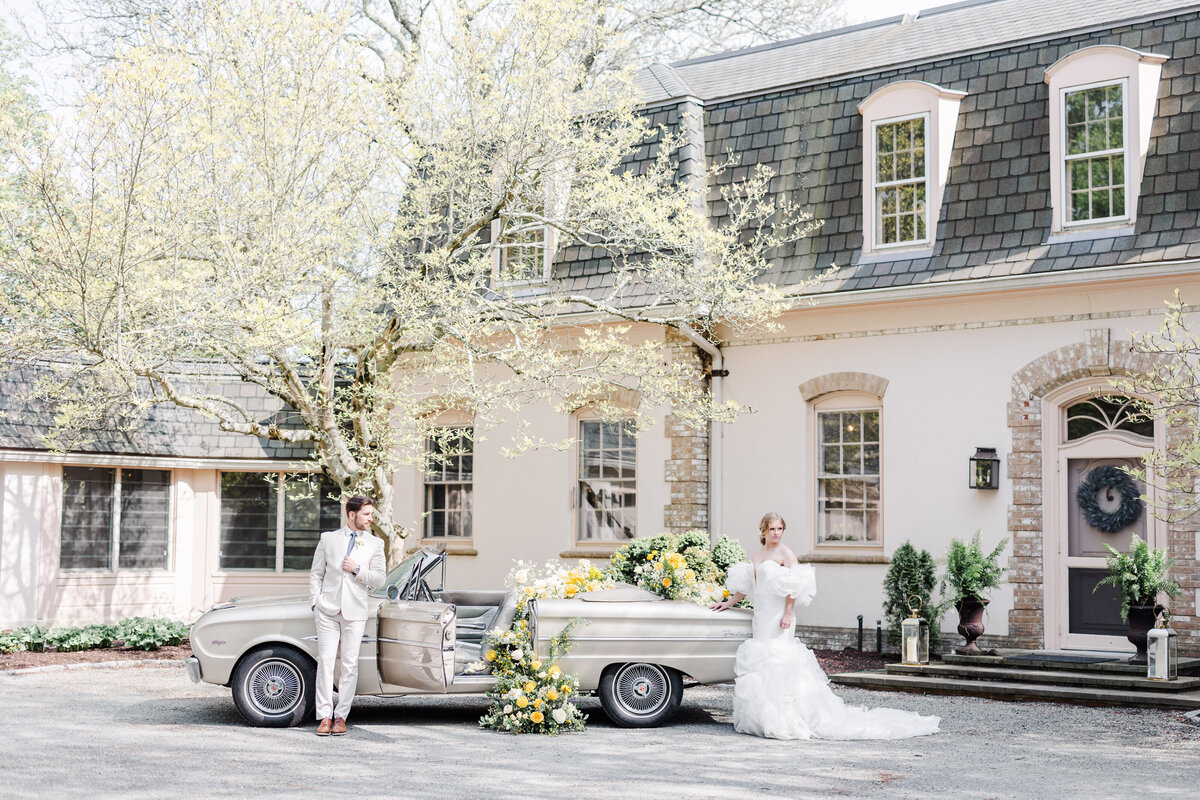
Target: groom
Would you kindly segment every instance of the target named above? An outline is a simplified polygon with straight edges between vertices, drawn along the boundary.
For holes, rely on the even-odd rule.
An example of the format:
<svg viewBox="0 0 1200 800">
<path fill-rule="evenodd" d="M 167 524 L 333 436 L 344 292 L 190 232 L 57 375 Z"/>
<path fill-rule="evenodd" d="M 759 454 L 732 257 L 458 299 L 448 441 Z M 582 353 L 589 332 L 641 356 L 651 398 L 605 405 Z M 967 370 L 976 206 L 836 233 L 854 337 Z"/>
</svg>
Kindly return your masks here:
<svg viewBox="0 0 1200 800">
<path fill-rule="evenodd" d="M 312 563 L 309 588 L 315 617 L 318 645 L 318 666 L 316 682 L 316 714 L 319 724 L 316 732 L 318 736 L 342 735 L 347 732 L 345 720 L 349 713 L 356 689 L 359 652 L 368 614 L 368 586 L 380 586 L 385 579 L 385 561 L 382 541 L 369 533 L 374 511 L 372 499 L 359 495 L 346 500 L 347 525 L 341 529 L 322 533 Z M 334 664 L 340 643 L 341 654 L 336 714 L 332 704 Z"/>
</svg>

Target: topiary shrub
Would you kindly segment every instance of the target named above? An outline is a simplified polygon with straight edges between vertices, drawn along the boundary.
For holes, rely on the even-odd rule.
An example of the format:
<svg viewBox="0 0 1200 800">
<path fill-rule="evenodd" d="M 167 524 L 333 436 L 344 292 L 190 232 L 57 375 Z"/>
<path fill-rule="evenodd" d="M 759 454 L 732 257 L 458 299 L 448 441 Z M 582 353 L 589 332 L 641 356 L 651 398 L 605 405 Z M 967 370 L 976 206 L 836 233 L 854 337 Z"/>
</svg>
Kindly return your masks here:
<svg viewBox="0 0 1200 800">
<path fill-rule="evenodd" d="M 920 614 L 930 625 L 930 651 L 940 651 L 941 637 L 941 620 L 947 606 L 934 602 L 933 595 L 937 583 L 935 560 L 927 550 L 916 550 L 909 541 L 904 541 L 893 554 L 883 584 L 885 597 L 884 612 L 887 630 L 887 643 L 898 650 L 901 642 L 901 623 L 909 614 L 908 597 L 917 596 L 921 604 Z"/>
</svg>

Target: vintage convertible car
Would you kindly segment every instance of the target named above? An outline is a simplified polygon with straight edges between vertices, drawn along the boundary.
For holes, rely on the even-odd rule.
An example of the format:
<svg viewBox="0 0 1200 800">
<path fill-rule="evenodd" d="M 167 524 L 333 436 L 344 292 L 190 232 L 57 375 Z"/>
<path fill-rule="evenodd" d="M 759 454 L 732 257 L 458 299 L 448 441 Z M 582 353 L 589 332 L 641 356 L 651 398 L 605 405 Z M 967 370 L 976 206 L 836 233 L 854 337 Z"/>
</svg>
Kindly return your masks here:
<svg viewBox="0 0 1200 800">
<path fill-rule="evenodd" d="M 623 585 L 615 589 L 586 593 L 567 599 L 530 601 L 530 621 L 538 655 L 546 656 L 551 638 L 575 617 L 585 622 L 572 633 L 573 648 L 561 663 L 562 670 L 579 675 L 580 691 L 597 693 L 604 711 L 618 726 L 647 727 L 661 724 L 673 716 L 681 702 L 685 676 L 700 684 L 732 681 L 736 647 L 751 634 L 751 612 L 737 608 L 719 614 L 696 604 L 666 600 L 636 587 Z M 488 629 L 510 627 L 517 607 L 512 591 L 445 591 L 445 554 L 425 547 L 389 571 L 383 586 L 371 590 L 371 609 L 359 661 L 358 695 L 393 696 L 488 692 L 495 680 L 487 672 L 468 674 L 467 665 L 481 660 L 481 642 Z M 317 642 L 309 598 L 307 594 L 236 599 L 213 607 L 192 626 L 190 638 L 194 655 L 185 662 L 190 679 L 231 687 L 236 707 L 250 725 L 282 727 L 314 719 Z"/>
</svg>

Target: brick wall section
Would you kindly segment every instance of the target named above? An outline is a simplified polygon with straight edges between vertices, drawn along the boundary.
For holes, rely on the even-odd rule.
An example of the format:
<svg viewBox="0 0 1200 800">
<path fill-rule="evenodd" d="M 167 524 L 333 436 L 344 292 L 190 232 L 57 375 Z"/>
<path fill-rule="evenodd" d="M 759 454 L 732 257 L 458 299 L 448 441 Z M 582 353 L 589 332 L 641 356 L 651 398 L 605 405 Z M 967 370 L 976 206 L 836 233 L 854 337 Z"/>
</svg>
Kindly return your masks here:
<svg viewBox="0 0 1200 800">
<path fill-rule="evenodd" d="M 664 507 L 664 526 L 669 532 L 680 533 L 693 528 L 708 530 L 709 460 L 709 428 L 692 428 L 685 424 L 678 415 L 672 412 L 666 416 L 664 432 L 669 444 L 670 454 L 664 465 L 664 476 L 669 492 L 668 502 Z M 684 337 L 668 329 L 667 338 L 673 359 L 687 359 L 694 362 L 697 380 L 705 380 L 707 356 Z"/>
<path fill-rule="evenodd" d="M 1007 577 L 1014 590 L 1014 605 L 1009 614 L 1008 646 L 1039 648 L 1043 646 L 1045 599 L 1044 587 L 1043 448 L 1042 399 L 1046 394 L 1074 380 L 1091 376 L 1125 375 L 1149 370 L 1155 364 L 1153 356 L 1133 352 L 1128 341 L 1113 340 L 1109 329 L 1086 330 L 1084 342 L 1061 347 L 1038 358 L 1017 372 L 1012 379 L 1012 400 L 1008 405 L 1008 424 L 1013 439 L 1007 472 L 1013 483 L 1013 502 L 1008 511 L 1008 527 L 1013 547 Z M 1168 554 L 1177 560 L 1172 573 L 1184 587 L 1184 594 L 1174 605 L 1173 627 L 1180 633 L 1181 651 L 1200 655 L 1200 621 L 1196 617 L 1194 604 L 1200 584 L 1200 564 L 1196 550 L 1196 531 L 1200 529 L 1200 518 L 1168 523 Z M 1186 430 L 1177 428 L 1168 431 L 1168 444 L 1174 444 L 1187 435 Z"/>
</svg>

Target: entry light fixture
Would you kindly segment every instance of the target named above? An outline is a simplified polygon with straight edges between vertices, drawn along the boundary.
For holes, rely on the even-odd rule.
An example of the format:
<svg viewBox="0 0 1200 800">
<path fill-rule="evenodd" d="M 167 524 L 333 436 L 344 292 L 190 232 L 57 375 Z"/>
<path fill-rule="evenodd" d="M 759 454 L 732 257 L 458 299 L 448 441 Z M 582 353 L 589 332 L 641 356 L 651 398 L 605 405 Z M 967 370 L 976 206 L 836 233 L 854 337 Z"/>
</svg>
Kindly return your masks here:
<svg viewBox="0 0 1200 800">
<path fill-rule="evenodd" d="M 969 487 L 975 489 L 987 489 L 994 490 L 999 488 L 999 468 L 1000 462 L 995 448 L 977 447 L 974 456 L 969 459 Z"/>
</svg>

